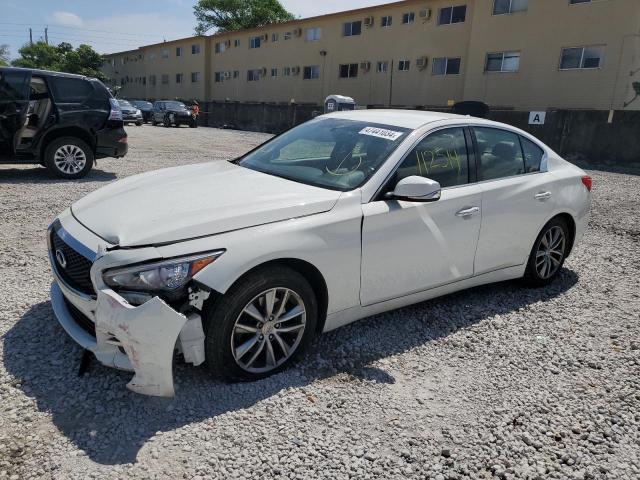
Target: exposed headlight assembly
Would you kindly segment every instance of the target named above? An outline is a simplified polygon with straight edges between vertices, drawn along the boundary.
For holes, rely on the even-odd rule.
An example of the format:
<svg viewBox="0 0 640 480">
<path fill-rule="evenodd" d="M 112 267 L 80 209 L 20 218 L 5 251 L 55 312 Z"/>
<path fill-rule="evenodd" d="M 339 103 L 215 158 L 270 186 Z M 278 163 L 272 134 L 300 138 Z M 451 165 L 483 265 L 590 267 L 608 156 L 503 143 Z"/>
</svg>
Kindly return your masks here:
<svg viewBox="0 0 640 480">
<path fill-rule="evenodd" d="M 122 268 L 109 269 L 103 273 L 103 280 L 109 286 L 115 289 L 122 289 L 136 291 L 161 291 L 172 292 L 183 287 L 202 269 L 212 263 L 223 254 L 224 250 L 186 257 L 182 257 L 151 263 Z"/>
</svg>

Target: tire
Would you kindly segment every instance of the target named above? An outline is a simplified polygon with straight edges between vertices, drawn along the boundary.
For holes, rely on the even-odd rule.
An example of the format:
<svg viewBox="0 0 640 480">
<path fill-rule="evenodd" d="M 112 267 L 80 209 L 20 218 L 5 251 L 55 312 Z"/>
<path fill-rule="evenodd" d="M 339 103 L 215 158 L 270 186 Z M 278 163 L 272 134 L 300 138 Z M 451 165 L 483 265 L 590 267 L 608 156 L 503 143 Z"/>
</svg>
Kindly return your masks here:
<svg viewBox="0 0 640 480">
<path fill-rule="evenodd" d="M 568 251 L 570 243 L 569 230 L 566 222 L 560 218 L 554 218 L 544 226 L 534 243 L 527 265 L 523 279 L 526 285 L 533 287 L 542 287 L 550 284 L 556 279 L 563 267 Z M 555 238 L 558 233 L 562 237 Z M 548 248 L 549 243 L 551 248 Z"/>
<path fill-rule="evenodd" d="M 44 157 L 44 162 L 46 167 L 50 173 L 60 178 L 69 179 L 77 179 L 86 176 L 92 168 L 94 163 L 94 155 L 92 150 L 87 143 L 78 138 L 72 137 L 59 137 L 48 144 L 45 150 Z"/>
<path fill-rule="evenodd" d="M 281 371 L 286 368 L 304 351 L 315 334 L 317 322 L 317 301 L 312 288 L 306 279 L 298 273 L 286 267 L 275 266 L 258 270 L 248 275 L 235 284 L 227 293 L 205 308 L 204 316 L 206 365 L 211 373 L 228 381 L 248 381 L 261 379 Z M 267 311 L 263 293 L 275 290 L 271 321 L 264 317 Z M 281 321 L 288 326 L 282 326 L 278 319 L 296 312 L 301 303 L 304 313 Z M 233 351 L 238 352 L 241 345 L 246 345 L 253 342 L 236 361 Z M 285 291 L 289 291 L 288 299 L 283 312 L 278 315 Z M 243 312 L 252 304 L 254 308 L 253 314 L 262 317 L 260 322 L 257 317 Z M 289 352 L 285 355 L 285 348 L 281 346 L 280 340 L 284 341 Z M 236 327 L 236 321 L 241 324 L 243 328 Z M 283 328 L 296 331 L 283 332 Z"/>
<path fill-rule="evenodd" d="M 143 125 L 143 122 L 136 122 L 136 126 L 138 126 L 138 127 Z"/>
<path fill-rule="evenodd" d="M 157 126 L 158 124 L 158 123 L 152 120 L 151 123 L 152 126 Z"/>
</svg>

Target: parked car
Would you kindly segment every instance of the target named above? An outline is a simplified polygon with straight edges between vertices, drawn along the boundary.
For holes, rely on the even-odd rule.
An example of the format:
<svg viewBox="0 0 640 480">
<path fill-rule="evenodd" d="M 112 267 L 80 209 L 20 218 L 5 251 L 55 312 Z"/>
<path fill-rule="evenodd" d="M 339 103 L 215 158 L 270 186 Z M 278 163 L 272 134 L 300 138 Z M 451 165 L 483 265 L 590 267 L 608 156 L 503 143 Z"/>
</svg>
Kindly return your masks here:
<svg viewBox="0 0 640 480">
<path fill-rule="evenodd" d="M 152 103 L 147 101 L 141 100 L 128 100 L 131 104 L 142 112 L 143 122 L 150 122 L 152 113 L 153 105 Z"/>
<path fill-rule="evenodd" d="M 231 380 L 255 380 L 279 371 L 300 355 L 314 335 L 334 329 L 361 318 L 478 285 L 521 278 L 534 287 L 552 283 L 586 229 L 591 201 L 591 179 L 530 134 L 508 125 L 475 118 L 441 113 L 368 109 L 323 115 L 276 137 L 235 161 L 200 164 L 151 172 L 115 182 L 77 201 L 54 221 L 49 230 L 50 258 L 55 280 L 51 290 L 53 310 L 66 331 L 105 365 L 136 372 L 128 388 L 149 395 L 173 395 L 172 364 L 175 347 L 195 366 L 205 362 L 210 371 Z"/>
<path fill-rule="evenodd" d="M 96 159 L 108 157 L 120 158 L 127 154 L 127 135 L 123 127 L 122 113 L 118 104 L 103 84 L 97 79 L 63 73 L 30 69 L 0 67 L 0 163 L 23 164 L 27 163 L 41 164 L 58 177 L 72 179 L 83 177 L 90 171 Z"/>
<path fill-rule="evenodd" d="M 126 100 L 118 99 L 118 103 L 121 109 L 124 123 L 127 124 L 133 123 L 138 126 L 141 126 L 143 123 L 143 116 L 141 110 L 136 107 Z"/>
<path fill-rule="evenodd" d="M 178 127 L 181 125 L 188 125 L 192 128 L 195 128 L 197 124 L 197 118 L 190 109 L 188 109 L 184 103 L 178 101 L 166 100 L 161 101 L 156 101 L 153 105 L 151 124 L 155 126 L 156 125 L 161 124 L 166 127 L 174 126 Z"/>
</svg>

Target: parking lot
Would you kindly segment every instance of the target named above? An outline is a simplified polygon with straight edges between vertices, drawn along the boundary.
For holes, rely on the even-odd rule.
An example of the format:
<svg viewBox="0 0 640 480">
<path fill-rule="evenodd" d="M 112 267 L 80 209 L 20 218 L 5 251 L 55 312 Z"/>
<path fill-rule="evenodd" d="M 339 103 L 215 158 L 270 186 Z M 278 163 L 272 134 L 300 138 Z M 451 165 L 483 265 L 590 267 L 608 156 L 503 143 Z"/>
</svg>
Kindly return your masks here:
<svg viewBox="0 0 640 480">
<path fill-rule="evenodd" d="M 70 182 L 50 178 L 43 167 L 0 165 L 0 478 L 248 478 L 333 479 L 359 478 L 508 479 L 638 479 L 640 473 L 640 175 L 592 171 L 594 199 L 591 222 L 583 241 L 569 259 L 559 281 L 545 289 L 526 289 L 516 282 L 485 286 L 366 319 L 320 337 L 296 367 L 260 382 L 230 385 L 209 377 L 203 368 L 175 364 L 177 396 L 170 400 L 132 394 L 124 387 L 132 375 L 93 364 L 86 375 L 78 377 L 81 350 L 55 322 L 48 298 L 50 281 L 45 234 L 48 224 L 61 211 L 87 193 L 126 176 L 165 167 L 233 158 L 269 138 L 263 134 L 206 128 L 128 127 L 130 152 L 126 158 L 101 160 L 86 179 Z"/>
</svg>

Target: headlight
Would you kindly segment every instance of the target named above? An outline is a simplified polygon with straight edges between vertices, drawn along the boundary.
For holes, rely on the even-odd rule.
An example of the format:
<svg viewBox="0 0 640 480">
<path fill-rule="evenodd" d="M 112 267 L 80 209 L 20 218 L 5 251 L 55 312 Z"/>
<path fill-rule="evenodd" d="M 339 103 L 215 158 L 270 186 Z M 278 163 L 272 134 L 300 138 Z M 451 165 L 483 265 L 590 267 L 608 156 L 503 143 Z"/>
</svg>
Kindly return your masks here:
<svg viewBox="0 0 640 480">
<path fill-rule="evenodd" d="M 142 111 L 138 109 L 137 111 L 136 109 L 136 114 L 139 115 L 143 114 L 140 112 Z"/>
<path fill-rule="evenodd" d="M 109 270 L 103 272 L 103 279 L 107 285 L 113 288 L 140 291 L 174 291 L 186 285 L 196 274 L 223 254 L 224 250 L 203 254 L 166 260 L 159 262 Z"/>
</svg>

